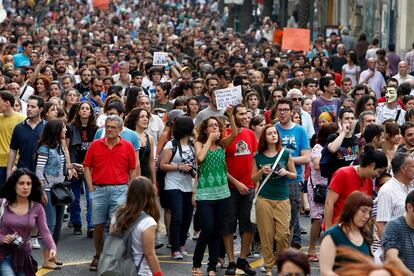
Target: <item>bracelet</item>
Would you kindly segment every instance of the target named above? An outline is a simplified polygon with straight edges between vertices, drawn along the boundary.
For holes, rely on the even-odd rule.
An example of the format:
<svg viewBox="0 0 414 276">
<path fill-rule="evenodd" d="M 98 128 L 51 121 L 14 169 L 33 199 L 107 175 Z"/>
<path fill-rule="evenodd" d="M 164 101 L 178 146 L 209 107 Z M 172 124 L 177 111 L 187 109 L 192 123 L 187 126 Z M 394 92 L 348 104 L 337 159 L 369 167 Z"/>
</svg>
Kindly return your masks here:
<svg viewBox="0 0 414 276">
<path fill-rule="evenodd" d="M 154 271 L 153 276 L 163 276 L 163 272 L 159 271 L 160 272 L 155 272 Z"/>
<path fill-rule="evenodd" d="M 177 170 L 179 170 L 179 164 L 177 164 Z"/>
</svg>

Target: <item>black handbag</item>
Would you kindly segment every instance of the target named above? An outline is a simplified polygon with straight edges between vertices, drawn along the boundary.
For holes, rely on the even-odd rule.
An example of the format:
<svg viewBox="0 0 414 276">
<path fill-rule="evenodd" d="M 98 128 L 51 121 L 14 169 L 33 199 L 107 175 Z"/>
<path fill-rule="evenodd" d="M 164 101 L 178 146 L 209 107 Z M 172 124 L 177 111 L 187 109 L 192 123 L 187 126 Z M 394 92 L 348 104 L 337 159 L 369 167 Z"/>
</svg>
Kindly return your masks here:
<svg viewBox="0 0 414 276">
<path fill-rule="evenodd" d="M 44 177 L 46 181 L 49 185 L 51 194 L 51 202 L 53 206 L 60 205 L 69 205 L 74 201 L 75 197 L 72 191 L 71 186 L 71 182 L 67 180 L 63 182 L 57 183 L 50 187 L 50 183 L 48 181 L 46 177 L 46 175 L 44 175 Z"/>
<path fill-rule="evenodd" d="M 312 180 L 312 178 L 310 175 L 310 182 L 312 187 L 313 193 L 313 201 L 316 203 L 324 204 L 326 199 L 327 192 L 328 186 L 326 185 L 317 184 L 315 187 Z"/>
<path fill-rule="evenodd" d="M 54 184 L 51 188 L 51 199 L 52 205 L 56 206 L 57 205 L 69 205 L 74 201 L 75 197 L 72 191 L 71 186 L 71 182 L 69 181 L 65 181 L 63 182 Z"/>
</svg>

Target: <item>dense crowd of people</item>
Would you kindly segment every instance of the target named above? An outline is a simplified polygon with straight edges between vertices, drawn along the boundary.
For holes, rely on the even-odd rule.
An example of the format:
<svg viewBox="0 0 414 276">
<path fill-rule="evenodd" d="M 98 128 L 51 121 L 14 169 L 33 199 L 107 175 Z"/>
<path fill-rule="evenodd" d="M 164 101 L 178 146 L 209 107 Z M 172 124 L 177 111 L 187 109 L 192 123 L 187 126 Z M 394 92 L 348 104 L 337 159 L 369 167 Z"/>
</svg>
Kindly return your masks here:
<svg viewBox="0 0 414 276">
<path fill-rule="evenodd" d="M 268 18 L 261 19 L 263 25 L 241 34 L 226 26 L 227 8 L 220 13 L 217 1 L 125 1 L 110 5 L 108 10 L 92 9 L 82 1 L 56 1 L 48 6 L 49 10 L 33 10 L 23 1 L 4 2 L 9 16 L 1 25 L 0 46 L 0 175 L 1 194 L 0 223 L 0 275 L 34 275 L 38 265 L 31 255 L 31 249 L 42 248 L 44 257 L 42 268 L 61 269 L 62 263 L 57 253 L 66 250 L 57 246 L 66 212 L 74 234 L 93 238 L 95 250 L 89 269 L 97 272 L 107 230 L 111 234 L 121 234 L 140 218 L 132 233 L 132 255 L 139 275 L 163 275 L 154 249 L 160 246 L 159 226 L 164 223 L 172 260 L 181 260 L 189 254 L 186 244 L 193 221 L 195 246 L 192 275 L 203 276 L 202 261 L 208 245 L 207 275 L 216 275 L 218 267 L 225 268 L 225 275 L 235 275 L 238 268 L 248 275 L 257 274 L 246 258 L 259 251 L 265 260 L 261 270 L 269 276 L 276 265 L 280 275 L 310 275 L 309 262 L 319 262 L 321 275 L 370 275 L 374 271 L 383 275 L 414 275 L 414 195 L 412 183 L 414 176 L 414 49 L 402 59 L 395 52 L 395 44 L 382 49 L 377 38 L 368 43 L 364 33 L 354 42 L 346 28 L 325 38 L 319 34 L 308 52 L 282 51 L 277 23 Z M 224 109 L 218 106 L 217 90 L 240 87 L 243 100 Z M 75 199 L 69 206 L 54 203 L 52 188 L 68 180 Z M 165 65 L 153 65 L 155 52 L 167 52 Z M 308 251 L 306 255 L 296 250 L 302 247 L 301 235 L 310 234 Z M 311 217 L 311 229 L 300 227 L 300 215 Z M 235 257 L 234 236 L 240 235 L 240 254 Z M 315 250 L 321 236 L 320 254 Z M 87 206 L 82 206 L 82 193 Z"/>
</svg>

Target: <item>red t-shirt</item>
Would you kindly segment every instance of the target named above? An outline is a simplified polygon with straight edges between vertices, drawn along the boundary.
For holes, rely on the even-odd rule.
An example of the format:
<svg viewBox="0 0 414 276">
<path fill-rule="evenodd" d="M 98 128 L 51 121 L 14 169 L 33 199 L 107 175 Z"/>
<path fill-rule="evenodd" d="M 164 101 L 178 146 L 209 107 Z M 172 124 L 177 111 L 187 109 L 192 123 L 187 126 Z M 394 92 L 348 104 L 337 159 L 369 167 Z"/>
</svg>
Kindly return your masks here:
<svg viewBox="0 0 414 276">
<path fill-rule="evenodd" d="M 339 195 L 338 199 L 334 206 L 333 217 L 332 219 L 335 224 L 343 208 L 345 201 L 350 194 L 355 191 L 360 191 L 365 193 L 370 196 L 372 196 L 373 188 L 373 183 L 372 179 L 361 179 L 353 166 L 349 166 L 341 168 L 334 173 L 331 181 L 329 187 L 329 189 L 333 191 Z"/>
<path fill-rule="evenodd" d="M 242 128 L 242 130 L 233 140 L 226 148 L 225 152 L 226 154 L 226 159 L 227 169 L 230 175 L 231 175 L 239 181 L 244 184 L 249 188 L 255 188 L 254 184 L 251 179 L 254 154 L 257 149 L 257 141 L 253 131 L 249 129 Z M 226 132 L 226 136 L 231 135 L 231 130 L 227 128 Z M 235 188 L 233 184 L 229 182 L 229 188 Z"/>
<path fill-rule="evenodd" d="M 86 154 L 84 162 L 84 166 L 91 168 L 92 172 L 92 180 L 94 185 L 107 184 L 125 184 L 129 182 L 129 171 L 136 168 L 136 155 L 132 144 L 120 137 L 120 141 L 110 149 L 105 143 L 106 137 L 93 141 Z"/>
</svg>

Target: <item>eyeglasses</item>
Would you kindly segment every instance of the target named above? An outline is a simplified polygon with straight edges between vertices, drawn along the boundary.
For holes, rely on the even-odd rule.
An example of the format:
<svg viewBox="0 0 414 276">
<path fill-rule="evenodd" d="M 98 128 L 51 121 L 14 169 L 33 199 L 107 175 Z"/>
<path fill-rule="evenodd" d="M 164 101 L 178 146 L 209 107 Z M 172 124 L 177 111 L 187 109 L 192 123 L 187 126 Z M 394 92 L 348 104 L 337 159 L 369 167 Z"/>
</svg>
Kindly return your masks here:
<svg viewBox="0 0 414 276">
<path fill-rule="evenodd" d="M 279 109 L 278 107 L 277 112 L 280 113 L 285 113 L 290 112 L 290 109 L 289 108 Z"/>
<path fill-rule="evenodd" d="M 299 97 L 297 98 L 291 98 L 292 101 L 302 101 L 303 98 Z"/>
<path fill-rule="evenodd" d="M 219 127 L 219 124 L 215 123 L 213 124 L 209 124 L 208 127 L 214 128 L 215 127 Z"/>
</svg>

